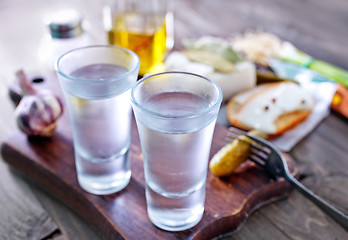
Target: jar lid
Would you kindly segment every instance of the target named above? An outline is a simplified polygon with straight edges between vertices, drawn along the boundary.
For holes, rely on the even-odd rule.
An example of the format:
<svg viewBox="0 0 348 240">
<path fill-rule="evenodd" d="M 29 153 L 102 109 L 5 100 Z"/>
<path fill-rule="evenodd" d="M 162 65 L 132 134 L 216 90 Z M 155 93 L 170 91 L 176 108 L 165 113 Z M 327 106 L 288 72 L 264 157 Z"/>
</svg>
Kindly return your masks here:
<svg viewBox="0 0 348 240">
<path fill-rule="evenodd" d="M 48 24 L 52 38 L 71 38 L 76 37 L 82 34 L 83 33 L 82 24 L 82 18 L 79 12 L 75 10 L 71 9 L 65 9 L 57 12 L 52 15 L 51 16 Z"/>
</svg>

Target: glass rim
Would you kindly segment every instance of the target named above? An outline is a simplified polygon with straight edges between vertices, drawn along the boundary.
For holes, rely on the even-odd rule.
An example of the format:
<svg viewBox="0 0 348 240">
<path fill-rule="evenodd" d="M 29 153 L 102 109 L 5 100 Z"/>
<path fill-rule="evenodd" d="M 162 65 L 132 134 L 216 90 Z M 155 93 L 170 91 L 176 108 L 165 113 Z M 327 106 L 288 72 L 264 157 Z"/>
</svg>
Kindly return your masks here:
<svg viewBox="0 0 348 240">
<path fill-rule="evenodd" d="M 223 96 L 222 90 L 218 84 L 208 78 L 198 74 L 188 72 L 180 71 L 168 71 L 150 75 L 142 78 L 137 83 L 131 90 L 131 100 L 132 104 L 142 111 L 151 115 L 155 116 L 159 118 L 172 119 L 177 119 L 192 118 L 203 115 L 211 111 L 221 104 Z M 169 74 L 181 74 L 194 76 L 205 80 L 212 84 L 217 90 L 218 92 L 218 96 L 216 100 L 212 105 L 205 109 L 192 113 L 180 115 L 176 116 L 168 114 L 162 114 L 148 109 L 144 107 L 140 104 L 138 102 L 135 98 L 134 93 L 135 90 L 139 85 L 153 77 L 164 75 L 168 75 Z"/>
<path fill-rule="evenodd" d="M 56 72 L 64 78 L 78 82 L 89 83 L 100 83 L 111 82 L 124 77 L 133 73 L 139 68 L 140 64 L 140 60 L 137 54 L 130 50 L 122 47 L 111 45 L 88 45 L 90 46 L 86 46 L 72 49 L 68 51 L 59 57 L 56 62 L 55 67 Z M 111 78 L 99 79 L 98 80 L 94 79 L 87 79 L 75 77 L 73 77 L 61 71 L 59 66 L 61 62 L 62 58 L 63 58 L 72 53 L 87 49 L 94 49 L 92 48 L 98 49 L 96 48 L 115 49 L 121 50 L 128 53 L 134 58 L 135 58 L 137 62 L 135 66 L 131 69 L 126 72 Z"/>
</svg>

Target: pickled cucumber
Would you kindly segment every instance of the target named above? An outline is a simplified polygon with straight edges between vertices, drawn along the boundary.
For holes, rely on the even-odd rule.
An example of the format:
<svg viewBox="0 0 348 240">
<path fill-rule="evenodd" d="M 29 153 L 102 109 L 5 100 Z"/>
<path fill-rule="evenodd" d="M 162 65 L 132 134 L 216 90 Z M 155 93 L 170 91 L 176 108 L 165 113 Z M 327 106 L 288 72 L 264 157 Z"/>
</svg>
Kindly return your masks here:
<svg viewBox="0 0 348 240">
<path fill-rule="evenodd" d="M 236 169 L 248 158 L 251 147 L 251 141 L 247 136 L 241 135 L 240 139 L 236 139 L 228 143 L 221 148 L 213 157 L 210 162 L 209 167 L 211 172 L 215 175 L 219 177 L 223 177 L 229 175 Z M 268 138 L 266 134 L 260 131 L 253 130 L 249 132 L 250 135 L 264 138 Z"/>
</svg>

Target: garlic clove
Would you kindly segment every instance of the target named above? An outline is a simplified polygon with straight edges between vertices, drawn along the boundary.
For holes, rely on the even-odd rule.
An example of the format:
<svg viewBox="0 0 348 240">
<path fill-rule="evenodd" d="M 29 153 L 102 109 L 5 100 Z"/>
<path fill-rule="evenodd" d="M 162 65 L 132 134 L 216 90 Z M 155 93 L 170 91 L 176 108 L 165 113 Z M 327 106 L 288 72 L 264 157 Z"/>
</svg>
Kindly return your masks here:
<svg viewBox="0 0 348 240">
<path fill-rule="evenodd" d="M 27 95 L 23 97 L 16 109 L 15 113 L 17 120 L 17 124 L 20 129 L 21 130 L 28 135 L 33 136 L 51 136 L 55 129 L 57 119 L 62 115 L 63 111 L 62 105 L 59 99 L 52 94 L 48 95 L 48 92 L 44 94 L 34 95 Z"/>
<path fill-rule="evenodd" d="M 63 105 L 60 99 L 49 90 L 36 90 L 30 86 L 31 83 L 29 82 L 24 73 L 20 74 L 16 74 L 20 77 L 19 81 L 30 91 L 26 91 L 27 95 L 24 95 L 16 108 L 15 113 L 17 124 L 20 130 L 26 134 L 30 136 L 42 136 L 47 137 L 51 136 L 54 132 L 57 125 L 56 121 L 63 113 Z"/>
</svg>

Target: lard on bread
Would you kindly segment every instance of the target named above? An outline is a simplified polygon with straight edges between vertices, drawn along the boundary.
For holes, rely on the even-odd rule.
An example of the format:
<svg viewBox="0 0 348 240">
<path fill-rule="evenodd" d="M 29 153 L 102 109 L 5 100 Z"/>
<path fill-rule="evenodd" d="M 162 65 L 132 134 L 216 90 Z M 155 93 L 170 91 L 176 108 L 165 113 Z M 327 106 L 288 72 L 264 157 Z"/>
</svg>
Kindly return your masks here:
<svg viewBox="0 0 348 240">
<path fill-rule="evenodd" d="M 228 103 L 226 108 L 228 120 L 233 126 L 246 130 L 256 129 L 265 132 L 271 137 L 275 137 L 280 135 L 299 124 L 309 116 L 314 105 L 314 99 L 298 85 L 292 82 L 280 82 L 260 85 L 255 88 L 242 92 L 234 96 Z"/>
</svg>

